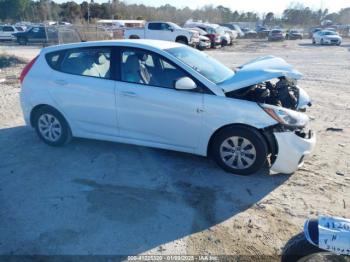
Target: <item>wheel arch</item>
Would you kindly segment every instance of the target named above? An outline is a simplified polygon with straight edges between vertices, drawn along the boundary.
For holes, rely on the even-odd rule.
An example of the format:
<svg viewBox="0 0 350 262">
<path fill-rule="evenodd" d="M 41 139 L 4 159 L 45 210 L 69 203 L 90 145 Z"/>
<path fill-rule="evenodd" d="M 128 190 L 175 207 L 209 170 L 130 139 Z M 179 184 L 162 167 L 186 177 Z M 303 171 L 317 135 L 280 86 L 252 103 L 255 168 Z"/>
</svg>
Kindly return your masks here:
<svg viewBox="0 0 350 262">
<path fill-rule="evenodd" d="M 52 110 L 59 114 L 64 118 L 70 128 L 70 126 L 69 121 L 67 119 L 58 109 L 50 105 L 46 104 L 39 104 L 32 108 L 32 109 L 30 113 L 30 125 L 33 127 L 35 127 L 35 125 L 34 121 L 35 115 L 38 111 L 44 108 L 47 108 Z"/>
<path fill-rule="evenodd" d="M 212 144 L 216 135 L 221 131 L 224 129 L 231 127 L 242 128 L 248 128 L 256 131 L 261 134 L 265 141 L 268 147 L 268 152 L 272 154 L 272 155 L 276 155 L 278 152 L 278 146 L 274 136 L 272 132 L 269 128 L 266 128 L 260 129 L 247 124 L 244 124 L 239 123 L 235 124 L 229 124 L 222 126 L 214 131 L 209 140 L 207 146 L 207 156 L 210 156 Z"/>
<path fill-rule="evenodd" d="M 139 39 L 141 38 L 137 35 L 130 35 L 129 39 Z"/>
<path fill-rule="evenodd" d="M 187 44 L 188 42 L 188 40 L 186 36 L 182 35 L 176 37 L 175 42 L 182 40 L 186 42 Z"/>
</svg>

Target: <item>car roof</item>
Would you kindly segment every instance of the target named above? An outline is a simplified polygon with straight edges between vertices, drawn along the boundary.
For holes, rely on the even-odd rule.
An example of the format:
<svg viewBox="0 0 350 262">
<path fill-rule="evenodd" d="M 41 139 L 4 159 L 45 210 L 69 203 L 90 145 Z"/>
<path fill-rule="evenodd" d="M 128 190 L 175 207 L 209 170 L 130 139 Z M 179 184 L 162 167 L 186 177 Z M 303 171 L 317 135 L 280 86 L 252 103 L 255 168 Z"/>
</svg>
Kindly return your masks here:
<svg viewBox="0 0 350 262">
<path fill-rule="evenodd" d="M 140 39 L 128 39 L 126 40 L 116 40 L 100 41 L 78 42 L 80 43 L 65 44 L 47 47 L 42 50 L 43 53 L 74 48 L 90 47 L 109 46 L 116 46 L 135 47 L 139 47 L 149 49 L 160 49 L 162 50 L 166 49 L 180 47 L 184 45 L 175 42 L 165 41 L 160 40 Z"/>
</svg>

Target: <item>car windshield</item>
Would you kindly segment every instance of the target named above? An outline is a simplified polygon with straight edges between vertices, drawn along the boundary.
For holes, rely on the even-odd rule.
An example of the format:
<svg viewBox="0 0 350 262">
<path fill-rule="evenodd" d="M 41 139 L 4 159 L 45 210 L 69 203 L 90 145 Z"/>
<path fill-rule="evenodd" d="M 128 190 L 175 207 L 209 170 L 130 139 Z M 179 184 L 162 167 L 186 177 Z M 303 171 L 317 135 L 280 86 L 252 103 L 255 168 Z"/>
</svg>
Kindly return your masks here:
<svg viewBox="0 0 350 262">
<path fill-rule="evenodd" d="M 337 35 L 337 33 L 330 31 L 326 31 L 328 32 L 324 32 L 324 35 Z"/>
<path fill-rule="evenodd" d="M 234 75 L 234 72 L 230 69 L 213 58 L 204 53 L 189 47 L 183 46 L 185 47 L 181 47 L 166 49 L 167 52 L 195 70 L 203 76 L 209 80 L 217 84 L 226 80 L 230 78 Z"/>
<path fill-rule="evenodd" d="M 170 22 L 167 23 L 173 28 L 176 29 L 181 29 L 181 27 L 174 23 Z"/>
</svg>

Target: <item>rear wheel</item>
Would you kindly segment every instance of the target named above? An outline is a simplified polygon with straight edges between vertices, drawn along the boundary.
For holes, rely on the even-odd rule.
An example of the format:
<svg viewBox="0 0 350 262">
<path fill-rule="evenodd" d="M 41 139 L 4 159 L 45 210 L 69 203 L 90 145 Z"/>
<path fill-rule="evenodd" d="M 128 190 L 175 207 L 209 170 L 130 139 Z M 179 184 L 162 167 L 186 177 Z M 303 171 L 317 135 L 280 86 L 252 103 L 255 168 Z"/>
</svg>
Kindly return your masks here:
<svg viewBox="0 0 350 262">
<path fill-rule="evenodd" d="M 312 40 L 312 44 L 316 44 L 316 41 L 314 37 Z"/>
<path fill-rule="evenodd" d="M 225 128 L 217 133 L 213 139 L 211 147 L 211 153 L 214 159 L 217 163 L 220 166 L 225 170 L 232 173 L 240 175 L 249 175 L 254 173 L 262 168 L 266 161 L 268 152 L 268 148 L 264 137 L 256 130 L 252 128 L 241 126 L 233 126 Z"/>
<path fill-rule="evenodd" d="M 187 45 L 188 43 L 186 39 L 180 38 L 175 40 L 177 41 L 175 42 L 182 44 Z"/>
<path fill-rule="evenodd" d="M 228 41 L 225 39 L 224 38 L 221 42 L 221 46 L 224 47 L 228 45 Z"/>
<path fill-rule="evenodd" d="M 21 37 L 19 38 L 18 39 L 18 43 L 21 45 L 27 45 L 28 41 L 25 37 Z"/>
<path fill-rule="evenodd" d="M 40 138 L 47 144 L 53 146 L 61 146 L 69 142 L 72 136 L 70 128 L 68 124 L 62 115 L 57 111 L 53 109 L 48 107 L 44 107 L 35 112 L 34 119 L 34 125 L 37 133 Z"/>
<path fill-rule="evenodd" d="M 321 39 L 320 44 L 323 45 L 324 45 L 324 41 L 325 40 Z"/>
</svg>

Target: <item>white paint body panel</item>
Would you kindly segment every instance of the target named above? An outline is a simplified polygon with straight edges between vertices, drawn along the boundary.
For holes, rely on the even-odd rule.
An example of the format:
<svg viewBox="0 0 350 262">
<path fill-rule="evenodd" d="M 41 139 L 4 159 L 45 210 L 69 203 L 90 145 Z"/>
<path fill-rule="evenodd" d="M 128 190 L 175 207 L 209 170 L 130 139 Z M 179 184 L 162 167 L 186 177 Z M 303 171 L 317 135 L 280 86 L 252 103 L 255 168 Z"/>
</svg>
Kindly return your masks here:
<svg viewBox="0 0 350 262">
<path fill-rule="evenodd" d="M 298 136 L 292 132 L 283 132 L 279 133 L 274 133 L 278 146 L 278 154 L 276 159 L 274 163 L 271 168 L 271 171 L 278 173 L 290 174 L 296 171 L 303 163 L 300 161 L 303 156 L 308 156 L 313 150 L 315 146 L 316 142 L 316 136 L 314 135 L 309 139 L 304 139 Z"/>
<path fill-rule="evenodd" d="M 275 120 L 265 113 L 257 103 L 226 97 L 220 87 L 205 78 L 193 69 L 179 61 L 163 50 L 169 48 L 182 46 L 171 42 L 144 40 L 124 41 L 91 42 L 57 46 L 43 49 L 34 65 L 25 78 L 21 89 L 21 103 L 26 123 L 30 124 L 30 113 L 36 105 L 50 105 L 62 113 L 72 130 L 73 136 L 141 145 L 192 153 L 200 155 L 207 155 L 208 144 L 214 132 L 225 126 L 233 124 L 241 124 L 261 129 L 277 124 Z M 213 94 L 149 86 L 133 83 L 66 74 L 54 70 L 49 67 L 45 58 L 46 53 L 63 49 L 89 46 L 120 46 L 135 47 L 147 49 L 167 58 L 200 81 L 210 90 Z M 297 162 L 301 156 L 310 153 L 314 146 L 316 140 L 305 141 L 292 133 L 275 133 L 280 150 L 273 168 L 274 171 L 290 173 L 294 172 L 298 166 Z"/>
</svg>

